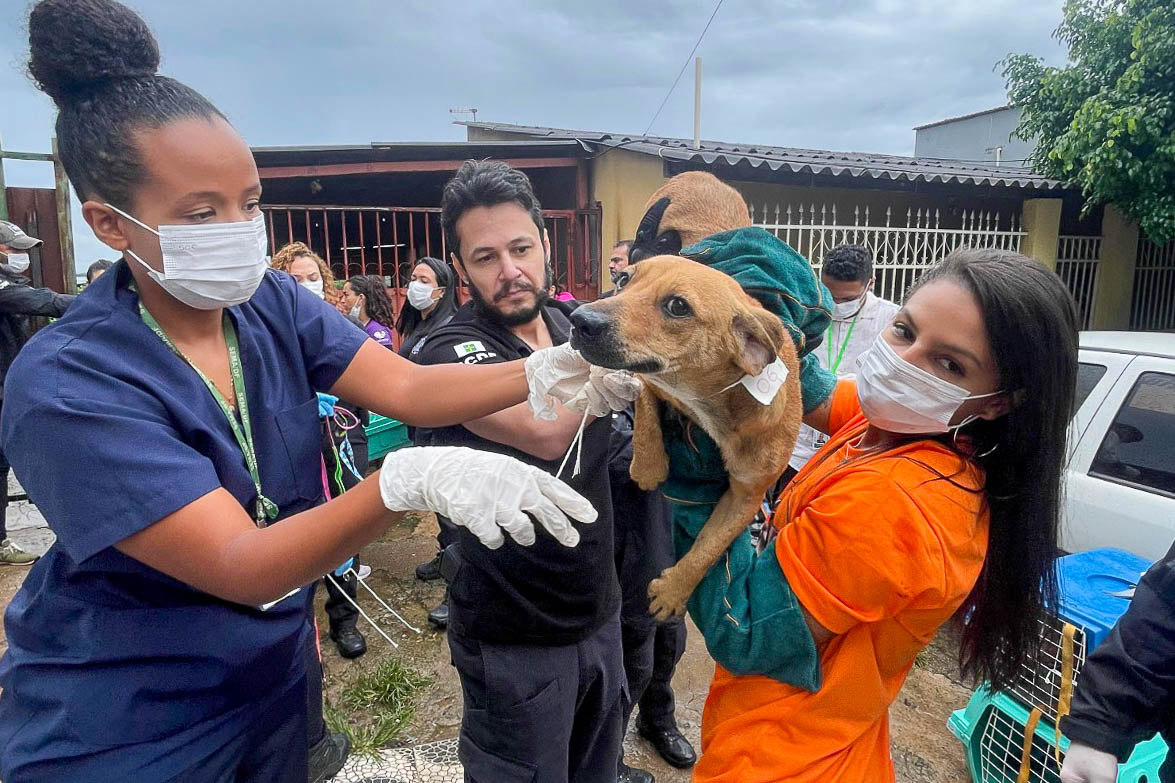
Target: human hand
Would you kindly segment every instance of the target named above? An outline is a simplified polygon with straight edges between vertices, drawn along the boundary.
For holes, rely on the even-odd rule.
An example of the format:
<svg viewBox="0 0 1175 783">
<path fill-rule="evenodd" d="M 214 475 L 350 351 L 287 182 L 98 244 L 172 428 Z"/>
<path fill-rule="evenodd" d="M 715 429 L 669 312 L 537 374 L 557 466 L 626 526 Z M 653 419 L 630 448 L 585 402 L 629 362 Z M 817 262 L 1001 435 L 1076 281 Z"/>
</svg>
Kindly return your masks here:
<svg viewBox="0 0 1175 783">
<path fill-rule="evenodd" d="M 503 544 L 505 530 L 519 545 L 530 546 L 536 541 L 536 532 L 527 511 L 563 546 L 574 547 L 580 539 L 568 516 L 582 523 L 593 523 L 598 515 L 588 500 L 549 473 L 506 456 L 459 447 L 421 447 L 395 451 L 386 456 L 380 472 L 379 484 L 383 502 L 391 510 L 429 510 L 449 518 L 454 524 L 467 528 L 488 548 L 495 549 Z"/>
<path fill-rule="evenodd" d="M 524 362 L 529 389 L 528 402 L 536 418 L 546 420 L 556 419 L 555 405 L 561 402 L 577 412 L 587 411 L 591 415 L 602 416 L 623 408 L 635 399 L 640 389 L 639 381 L 629 373 L 593 367 L 569 344 L 534 351 Z"/>
<path fill-rule="evenodd" d="M 1112 754 L 1075 742 L 1069 746 L 1060 775 L 1061 783 L 1114 783 L 1117 778 L 1118 766 L 1116 757 Z"/>
</svg>

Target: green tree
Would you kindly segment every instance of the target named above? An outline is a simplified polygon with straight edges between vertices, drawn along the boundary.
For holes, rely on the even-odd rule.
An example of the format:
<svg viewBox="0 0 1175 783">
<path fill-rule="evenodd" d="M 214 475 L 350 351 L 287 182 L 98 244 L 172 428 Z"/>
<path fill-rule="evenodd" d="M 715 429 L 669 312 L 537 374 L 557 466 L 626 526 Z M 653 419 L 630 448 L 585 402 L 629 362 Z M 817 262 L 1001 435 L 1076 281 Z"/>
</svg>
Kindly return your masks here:
<svg viewBox="0 0 1175 783">
<path fill-rule="evenodd" d="M 1001 62 L 1011 104 L 1023 110 L 1017 136 L 1039 140 L 1031 162 L 1038 173 L 1079 185 L 1087 201 L 1086 208 L 1108 202 L 1139 223 L 1151 240 L 1160 243 L 1175 239 L 1175 2 L 1171 0 L 1065 0 L 1063 21 L 1053 35 L 1069 47 L 1069 64 L 1062 68 L 1045 66 L 1041 58 L 1029 54 L 1011 55 Z"/>
</svg>

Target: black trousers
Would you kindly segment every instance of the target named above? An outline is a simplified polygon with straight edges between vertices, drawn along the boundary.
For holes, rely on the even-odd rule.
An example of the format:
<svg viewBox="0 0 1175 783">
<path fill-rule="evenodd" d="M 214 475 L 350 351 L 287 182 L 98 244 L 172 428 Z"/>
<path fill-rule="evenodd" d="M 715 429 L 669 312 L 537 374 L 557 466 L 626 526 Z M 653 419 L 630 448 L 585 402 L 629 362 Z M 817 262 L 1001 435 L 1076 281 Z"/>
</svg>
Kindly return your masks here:
<svg viewBox="0 0 1175 783">
<path fill-rule="evenodd" d="M 657 625 L 652 646 L 652 670 L 648 685 L 639 697 L 640 723 L 655 729 L 669 729 L 677 726 L 674 716 L 675 699 L 671 683 L 677 664 L 685 651 L 687 632 L 684 619 L 672 623 Z"/>
<path fill-rule="evenodd" d="M 618 615 L 578 644 L 556 646 L 491 644 L 462 637 L 451 629 L 448 634 L 453 663 L 462 683 L 464 706 L 459 743 L 459 756 L 464 768 L 466 783 L 501 783 L 520 779 L 537 783 L 615 783 L 622 740 L 622 711 L 626 688 L 621 653 L 620 624 Z"/>
<path fill-rule="evenodd" d="M 341 577 L 332 575 L 324 576 L 323 581 L 327 591 L 325 606 L 332 632 L 356 625 L 359 613 L 344 595 L 357 599 L 357 580 L 352 574 Z M 366 439 L 358 442 L 351 441 L 356 469 L 362 475 L 366 475 L 369 468 L 369 448 Z M 357 484 L 359 480 L 345 474 L 344 483 L 348 489 Z M 356 553 L 353 568 L 357 573 L 360 564 L 359 555 Z"/>
</svg>

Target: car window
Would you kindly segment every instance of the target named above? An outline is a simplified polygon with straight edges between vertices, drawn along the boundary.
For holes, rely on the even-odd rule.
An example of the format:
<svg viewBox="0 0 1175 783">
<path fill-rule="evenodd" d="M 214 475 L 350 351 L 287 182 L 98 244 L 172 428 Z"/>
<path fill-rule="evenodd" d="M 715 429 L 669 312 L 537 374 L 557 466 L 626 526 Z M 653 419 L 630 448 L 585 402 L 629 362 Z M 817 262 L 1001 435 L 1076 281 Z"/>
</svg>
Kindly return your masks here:
<svg viewBox="0 0 1175 783">
<path fill-rule="evenodd" d="M 1114 419 L 1091 465 L 1091 475 L 1134 485 L 1175 497 L 1175 374 L 1148 372 L 1141 375 Z"/>
<path fill-rule="evenodd" d="M 1073 414 L 1079 410 L 1094 388 L 1107 371 L 1107 367 L 1103 365 L 1085 362 L 1081 362 L 1078 369 L 1075 400 Z"/>
</svg>

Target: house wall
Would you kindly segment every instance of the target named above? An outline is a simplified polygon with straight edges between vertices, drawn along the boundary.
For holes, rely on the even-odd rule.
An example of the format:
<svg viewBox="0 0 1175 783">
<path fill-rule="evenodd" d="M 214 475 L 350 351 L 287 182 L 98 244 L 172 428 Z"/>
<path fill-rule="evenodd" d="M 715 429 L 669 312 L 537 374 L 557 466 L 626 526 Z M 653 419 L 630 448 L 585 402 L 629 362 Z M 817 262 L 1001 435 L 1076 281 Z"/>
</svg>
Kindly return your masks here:
<svg viewBox="0 0 1175 783">
<path fill-rule="evenodd" d="M 1006 108 L 1001 110 L 916 130 L 914 157 L 923 158 L 943 158 L 948 159 L 995 162 L 994 148 L 1002 146 L 1001 159 L 1015 166 L 1025 165 L 1021 162 L 1030 155 L 1035 146 L 1035 142 L 1028 142 L 1012 136 L 1020 120 L 1020 108 Z"/>
</svg>

